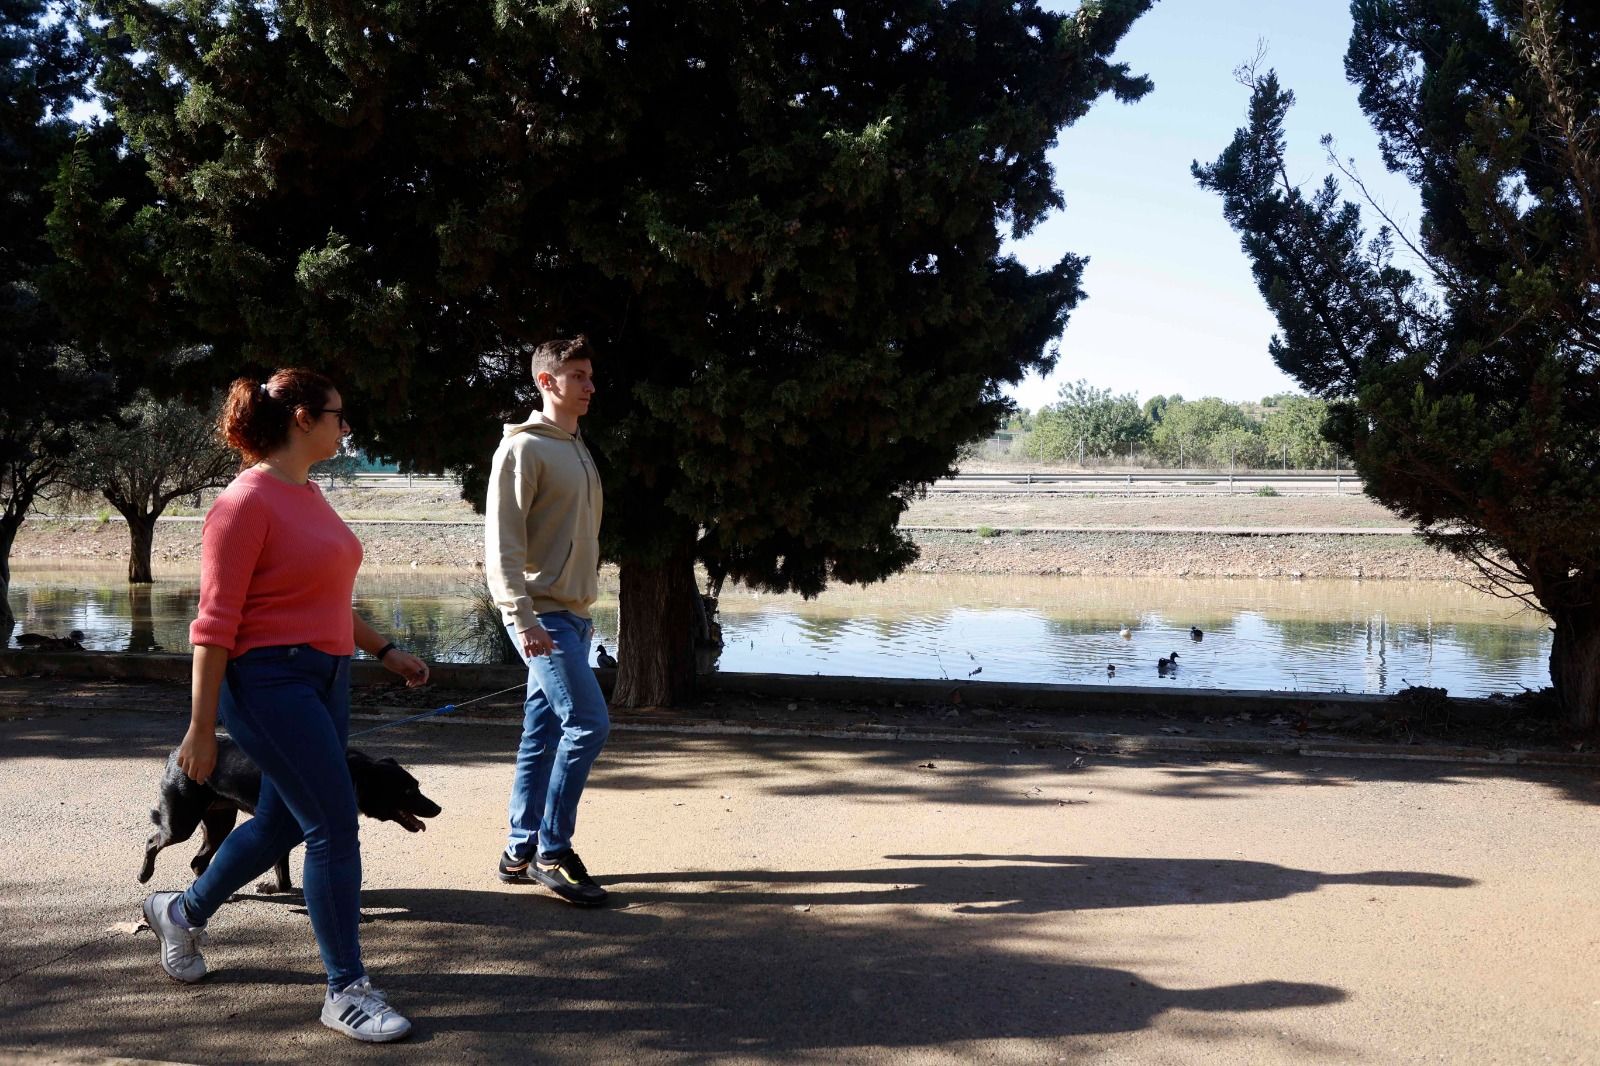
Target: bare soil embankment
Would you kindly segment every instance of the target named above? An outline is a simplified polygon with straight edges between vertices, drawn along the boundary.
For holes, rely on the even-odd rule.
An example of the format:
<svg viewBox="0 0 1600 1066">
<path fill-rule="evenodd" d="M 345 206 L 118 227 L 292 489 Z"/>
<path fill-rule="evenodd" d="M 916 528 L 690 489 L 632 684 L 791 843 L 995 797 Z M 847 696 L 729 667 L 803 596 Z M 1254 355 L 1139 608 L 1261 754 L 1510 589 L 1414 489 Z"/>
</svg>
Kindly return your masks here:
<svg viewBox="0 0 1600 1066">
<path fill-rule="evenodd" d="M 1381 505 L 1362 495 L 1283 495 L 1271 497 L 1221 492 L 1114 494 L 1020 489 L 1006 492 L 957 491 L 932 493 L 914 502 L 902 521 L 909 526 L 943 526 L 972 528 L 982 525 L 1013 528 L 1108 526 L 1125 527 L 1283 527 L 1368 529 L 1405 527 L 1405 523 Z"/>
<path fill-rule="evenodd" d="M 902 520 L 923 550 L 914 572 L 1051 575 L 1428 579 L 1472 578 L 1474 568 L 1433 550 L 1411 535 L 1374 535 L 1373 529 L 1404 526 L 1389 511 L 1363 495 L 1288 495 L 1269 497 L 1211 491 L 1170 495 L 1058 492 L 1023 489 L 1009 492 L 969 491 L 932 493 L 914 503 Z M 355 523 L 371 565 L 472 568 L 482 564 L 481 520 L 452 485 L 354 485 L 324 490 L 337 511 Z M 12 561 L 24 565 L 69 565 L 75 561 L 103 563 L 127 559 L 127 529 L 118 521 L 72 521 L 35 517 L 23 525 L 13 550 Z M 163 521 L 158 527 L 153 560 L 158 567 L 197 567 L 201 526 L 195 521 Z M 1222 527 L 1261 534 L 1154 531 Z M 1119 527 L 1098 533 L 1094 527 Z"/>
<path fill-rule="evenodd" d="M 911 572 L 932 573 L 984 573 L 1046 575 L 1302 578 L 1337 578 L 1443 580 L 1472 579 L 1477 573 L 1470 565 L 1429 548 L 1417 538 L 1405 536 L 1384 537 L 1331 534 L 1246 535 L 1131 532 L 1100 533 L 1008 532 L 985 538 L 969 532 L 919 531 L 915 536 L 922 553 Z"/>
<path fill-rule="evenodd" d="M 1006 532 L 988 537 L 962 530 L 921 530 L 913 534 L 923 553 L 911 571 L 923 573 L 1209 577 L 1262 577 L 1462 580 L 1475 575 L 1471 566 L 1430 549 L 1415 537 L 1325 534 L 1252 535 L 1134 532 Z M 364 545 L 368 565 L 475 568 L 483 562 L 482 529 L 475 524 L 447 525 L 358 524 L 355 528 Z M 12 552 L 13 564 L 60 567 L 79 562 L 101 564 L 127 559 L 127 528 L 119 522 L 76 522 L 33 519 L 23 525 Z M 158 526 L 153 560 L 158 568 L 192 568 L 198 566 L 201 525 L 197 522 L 163 522 Z"/>
</svg>

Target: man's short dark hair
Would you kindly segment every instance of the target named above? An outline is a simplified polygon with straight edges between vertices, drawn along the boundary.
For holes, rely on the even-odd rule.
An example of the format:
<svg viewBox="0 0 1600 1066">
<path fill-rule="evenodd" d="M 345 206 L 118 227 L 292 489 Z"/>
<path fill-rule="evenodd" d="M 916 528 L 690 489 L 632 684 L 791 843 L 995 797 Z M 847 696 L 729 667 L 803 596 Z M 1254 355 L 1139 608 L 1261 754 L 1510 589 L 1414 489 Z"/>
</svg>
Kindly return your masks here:
<svg viewBox="0 0 1600 1066">
<path fill-rule="evenodd" d="M 580 334 L 574 338 L 549 340 L 534 348 L 531 358 L 531 369 L 536 381 L 541 372 L 556 374 L 567 364 L 576 360 L 594 360 L 593 347 L 585 334 Z"/>
</svg>

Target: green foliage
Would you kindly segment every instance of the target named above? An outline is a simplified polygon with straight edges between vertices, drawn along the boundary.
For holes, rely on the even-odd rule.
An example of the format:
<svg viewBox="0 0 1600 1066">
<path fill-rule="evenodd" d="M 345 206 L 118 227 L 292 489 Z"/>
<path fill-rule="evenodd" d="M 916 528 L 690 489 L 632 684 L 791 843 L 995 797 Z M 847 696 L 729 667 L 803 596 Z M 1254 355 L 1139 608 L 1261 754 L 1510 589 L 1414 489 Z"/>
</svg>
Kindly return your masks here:
<svg viewBox="0 0 1600 1066">
<path fill-rule="evenodd" d="M 1196 466 L 1217 463 L 1227 465 L 1231 449 L 1240 448 L 1245 450 L 1239 457 L 1240 465 L 1248 465 L 1246 454 L 1254 459 L 1255 424 L 1236 406 L 1213 396 L 1194 401 L 1184 401 L 1179 398 L 1169 402 L 1162 419 L 1151 434 L 1151 448 L 1160 461 L 1172 465 Z"/>
<path fill-rule="evenodd" d="M 975 532 L 978 537 L 987 539 L 1000 536 L 1000 531 L 988 525 L 981 525 L 976 528 Z"/>
<path fill-rule="evenodd" d="M 198 409 L 180 400 L 158 400 L 142 390 L 106 424 L 84 437 L 66 479 L 76 490 L 100 495 L 127 520 L 132 540 L 129 580 L 138 583 L 151 581 L 151 551 L 154 523 L 173 500 L 227 484 L 238 469 L 238 457 L 217 438 L 215 402 L 207 409 Z"/>
<path fill-rule="evenodd" d="M 1061 387 L 1059 402 L 1041 409 L 1032 420 L 1030 433 L 1017 441 L 1016 454 L 1044 462 L 1077 461 L 1081 439 L 1085 457 L 1125 458 L 1131 441 L 1145 459 L 1167 466 L 1258 468 L 1279 466 L 1286 460 L 1293 469 L 1331 469 L 1337 464 L 1338 452 L 1322 432 L 1330 407 L 1325 399 L 1289 393 L 1266 397 L 1260 406 L 1211 398 L 1188 402 L 1178 395 L 1152 397 L 1141 406 L 1134 395 L 1117 395 L 1079 381 Z"/>
<path fill-rule="evenodd" d="M 1054 462 L 1086 456 L 1097 458 L 1126 452 L 1128 444 L 1144 441 L 1149 434 L 1149 424 L 1134 394 L 1115 395 L 1108 389 L 1099 389 L 1080 380 L 1060 386 L 1058 401 L 1041 409 L 1035 418 L 1033 429 L 1025 443 L 1023 454 L 1035 459 Z"/>
<path fill-rule="evenodd" d="M 86 439 L 78 451 L 69 480 L 74 488 L 100 494 L 120 512 L 158 516 L 173 499 L 228 484 L 238 467 L 238 458 L 217 436 L 215 403 L 203 410 L 179 400 L 159 400 L 143 389 L 115 413 L 117 417 Z"/>
<path fill-rule="evenodd" d="M 1369 237 L 1360 206 L 1344 201 L 1332 176 L 1310 193 L 1290 183 L 1285 164 L 1284 118 L 1294 99 L 1271 72 L 1251 75 L 1250 120 L 1213 164 L 1193 167 L 1200 184 L 1221 194 L 1224 215 L 1241 236 L 1260 290 L 1280 324 L 1271 355 L 1305 388 L 1330 402 L 1327 435 L 1351 458 L 1369 493 L 1417 524 L 1430 541 L 1477 563 L 1504 592 L 1536 601 L 1556 623 L 1551 676 L 1575 726 L 1600 727 L 1600 498 L 1600 227 L 1600 144 L 1600 7 L 1584 0 L 1527 0 L 1520 4 L 1357 0 L 1345 68 L 1380 139 L 1386 165 L 1418 185 L 1425 212 L 1414 237 L 1382 225 Z M 1405 244 L 1407 268 L 1400 266 L 1395 243 Z"/>
<path fill-rule="evenodd" d="M 1259 428 L 1268 461 L 1273 461 L 1286 454 L 1290 466 L 1303 469 L 1329 469 L 1337 465 L 1337 453 L 1332 443 L 1324 436 L 1323 429 L 1328 417 L 1328 402 L 1322 398 L 1286 394 L 1272 398 L 1275 402 Z"/>
<path fill-rule="evenodd" d="M 446 650 L 458 661 L 504 665 L 519 665 L 522 661 L 503 622 L 501 613 L 485 583 L 481 581 L 461 583 L 460 593 L 467 600 Z"/>
<path fill-rule="evenodd" d="M 1278 497 L 1280 494 L 1276 489 L 1269 485 L 1263 485 L 1256 490 L 1254 494 L 1259 497 Z"/>
<path fill-rule="evenodd" d="M 380 32 L 366 8 L 303 4 L 173 5 L 134 0 L 95 0 L 102 92 L 162 195 L 131 214 L 81 191 L 58 220 L 63 242 L 80 222 L 101 250 L 152 241 L 158 254 L 131 258 L 135 277 L 155 263 L 150 300 L 182 311 L 126 310 L 129 322 L 186 327 L 200 357 L 185 373 L 210 383 L 291 358 L 326 369 L 362 407 L 359 444 L 414 469 L 456 469 L 478 500 L 499 417 L 521 416 L 530 401 L 524 344 L 584 329 L 599 343 L 598 396 L 584 430 L 607 478 L 606 553 L 628 568 L 703 562 L 714 577 L 815 595 L 828 580 L 873 581 L 908 564 L 916 550 L 895 524 L 918 488 L 948 471 L 962 444 L 985 437 L 1010 413 L 1000 387 L 1053 364 L 1052 346 L 1081 295 L 1077 256 L 1033 272 L 1001 249 L 1062 203 L 1047 156 L 1060 131 L 1106 92 L 1131 102 L 1151 86 L 1108 57 L 1150 0 L 1101 0 L 1064 15 L 1021 4 L 879 2 L 840 8 L 747 2 L 443 5 L 404 0 L 384 5 Z M 83 250 L 83 263 L 106 263 L 104 251 Z"/>
<path fill-rule="evenodd" d="M 77 128 L 66 118 L 74 99 L 83 94 L 89 71 L 88 55 L 55 4 L 26 0 L 0 1 L 0 635 L 9 634 L 12 618 L 5 599 L 10 576 L 9 554 L 16 532 L 40 495 L 60 484 L 85 424 L 96 418 L 109 384 L 70 347 L 70 332 L 51 297 L 50 281 L 57 260 L 47 240 L 46 222 L 51 204 L 47 183 L 72 145 Z"/>
<path fill-rule="evenodd" d="M 352 447 L 348 439 L 344 439 L 341 443 L 339 452 L 331 458 L 313 465 L 310 471 L 310 476 L 318 479 L 325 479 L 329 489 L 334 489 L 340 484 L 349 485 L 354 483 L 357 475 L 368 468 L 368 461 L 360 452 Z"/>
</svg>

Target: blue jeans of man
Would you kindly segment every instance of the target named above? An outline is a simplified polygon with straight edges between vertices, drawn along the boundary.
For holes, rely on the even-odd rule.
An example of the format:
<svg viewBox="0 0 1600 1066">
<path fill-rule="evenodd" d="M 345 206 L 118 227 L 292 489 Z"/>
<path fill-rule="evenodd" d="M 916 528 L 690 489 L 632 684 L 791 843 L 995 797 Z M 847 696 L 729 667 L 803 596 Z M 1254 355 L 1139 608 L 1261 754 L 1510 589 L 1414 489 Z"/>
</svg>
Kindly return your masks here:
<svg viewBox="0 0 1600 1066">
<path fill-rule="evenodd" d="M 506 852 L 515 859 L 556 859 L 571 850 L 578 806 L 591 767 L 609 735 L 610 722 L 605 699 L 587 659 L 594 628 L 591 620 L 564 611 L 539 614 L 539 623 L 551 636 L 556 648 L 549 654 L 528 660 L 514 626 L 507 627 L 514 645 L 529 667 L 522 731 L 508 809 L 509 831 Z"/>
<path fill-rule="evenodd" d="M 345 756 L 349 719 L 349 657 L 330 655 L 306 645 L 251 649 L 228 663 L 218 709 L 231 737 L 263 772 L 255 815 L 227 836 L 206 870 L 183 895 L 183 908 L 192 922 L 204 923 L 238 890 L 266 871 L 295 846 L 305 842 L 303 881 L 304 898 L 330 987 L 338 991 L 364 976 L 359 940 L 359 897 L 361 881 L 357 803 Z"/>
</svg>

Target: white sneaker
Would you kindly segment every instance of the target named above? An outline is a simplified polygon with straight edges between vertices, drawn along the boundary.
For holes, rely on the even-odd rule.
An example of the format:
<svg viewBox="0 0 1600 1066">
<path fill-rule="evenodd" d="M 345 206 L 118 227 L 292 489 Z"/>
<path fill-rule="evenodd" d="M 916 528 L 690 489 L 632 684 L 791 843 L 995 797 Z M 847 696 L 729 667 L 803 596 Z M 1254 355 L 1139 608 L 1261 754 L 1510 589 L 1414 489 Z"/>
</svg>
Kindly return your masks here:
<svg viewBox="0 0 1600 1066">
<path fill-rule="evenodd" d="M 364 976 L 336 994 L 330 989 L 326 996 L 320 1019 L 323 1024 L 355 1039 L 366 1042 L 389 1042 L 403 1038 L 410 1032 L 411 1023 L 388 1004 L 383 993 L 373 988 L 368 977 Z"/>
<path fill-rule="evenodd" d="M 158 938 L 160 949 L 159 961 L 162 968 L 173 979 L 185 983 L 196 983 L 207 975 L 207 966 L 198 946 L 206 942 L 205 927 L 185 927 L 171 918 L 170 909 L 181 894 L 176 892 L 156 892 L 143 902 L 143 913 L 147 923 Z"/>
</svg>

